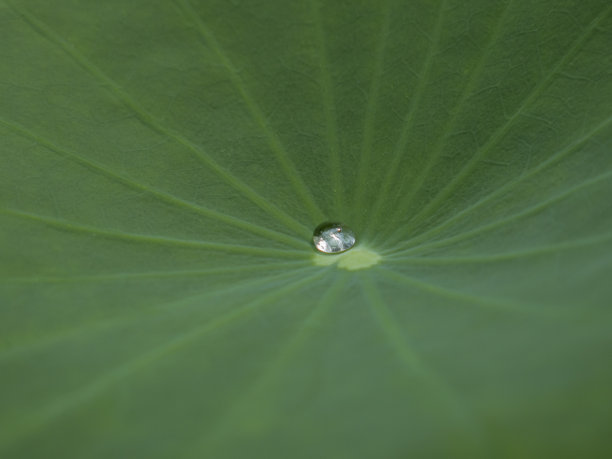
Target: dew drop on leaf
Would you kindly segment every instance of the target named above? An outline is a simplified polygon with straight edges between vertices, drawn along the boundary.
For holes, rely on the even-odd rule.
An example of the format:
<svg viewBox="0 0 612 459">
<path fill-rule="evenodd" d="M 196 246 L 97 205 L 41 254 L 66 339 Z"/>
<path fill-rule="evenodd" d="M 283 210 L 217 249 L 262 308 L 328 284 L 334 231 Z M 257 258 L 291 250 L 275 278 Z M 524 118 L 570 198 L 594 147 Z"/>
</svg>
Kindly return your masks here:
<svg viewBox="0 0 612 459">
<path fill-rule="evenodd" d="M 353 231 L 344 224 L 327 222 L 321 224 L 315 228 L 313 235 L 313 241 L 317 250 L 324 253 L 339 253 L 347 251 L 355 245 L 356 240 Z"/>
</svg>

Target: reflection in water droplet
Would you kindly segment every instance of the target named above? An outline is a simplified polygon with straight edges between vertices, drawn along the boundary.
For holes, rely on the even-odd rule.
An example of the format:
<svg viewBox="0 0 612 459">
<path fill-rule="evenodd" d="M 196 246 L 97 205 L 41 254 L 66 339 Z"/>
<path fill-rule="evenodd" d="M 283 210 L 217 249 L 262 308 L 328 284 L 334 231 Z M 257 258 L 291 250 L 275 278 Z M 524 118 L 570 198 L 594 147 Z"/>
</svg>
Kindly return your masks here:
<svg viewBox="0 0 612 459">
<path fill-rule="evenodd" d="M 345 225 L 338 223 L 331 223 L 327 222 L 316 227 L 313 234 L 313 241 L 315 246 L 320 252 L 327 253 L 340 253 L 350 249 L 355 245 L 356 240 L 353 231 Z"/>
</svg>

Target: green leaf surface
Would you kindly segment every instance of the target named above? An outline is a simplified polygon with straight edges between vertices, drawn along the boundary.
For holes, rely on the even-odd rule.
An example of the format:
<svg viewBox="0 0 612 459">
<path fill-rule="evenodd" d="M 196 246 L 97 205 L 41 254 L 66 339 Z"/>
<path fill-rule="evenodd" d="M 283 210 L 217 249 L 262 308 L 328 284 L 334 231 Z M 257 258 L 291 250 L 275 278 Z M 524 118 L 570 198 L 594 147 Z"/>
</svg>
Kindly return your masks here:
<svg viewBox="0 0 612 459">
<path fill-rule="evenodd" d="M 610 457 L 612 313 L 612 10 L 609 0 L 469 1 L 91 0 L 0 0 L 0 456 L 4 458 L 348 458 L 463 457 L 478 458 Z M 318 223 L 332 220 L 350 224 L 358 237 L 358 247 L 340 256 L 316 255 L 310 237 Z"/>
</svg>

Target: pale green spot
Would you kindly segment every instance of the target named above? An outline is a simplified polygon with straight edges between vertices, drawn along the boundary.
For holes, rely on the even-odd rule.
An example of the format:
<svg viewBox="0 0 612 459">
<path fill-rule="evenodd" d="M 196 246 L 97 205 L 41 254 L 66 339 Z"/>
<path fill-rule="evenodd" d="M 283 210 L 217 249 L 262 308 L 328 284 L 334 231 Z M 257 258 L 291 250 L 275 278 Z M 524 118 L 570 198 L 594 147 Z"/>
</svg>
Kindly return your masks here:
<svg viewBox="0 0 612 459">
<path fill-rule="evenodd" d="M 357 247 L 345 253 L 334 255 L 327 255 L 313 254 L 313 263 L 318 266 L 328 266 L 336 263 L 338 267 L 352 271 L 368 268 L 375 265 L 383 258 L 376 252 L 364 247 Z"/>
<path fill-rule="evenodd" d="M 324 255 L 314 254 L 313 257 L 313 261 L 315 265 L 320 266 L 328 266 L 333 264 L 339 261 L 339 258 L 343 256 L 344 255 Z"/>
</svg>

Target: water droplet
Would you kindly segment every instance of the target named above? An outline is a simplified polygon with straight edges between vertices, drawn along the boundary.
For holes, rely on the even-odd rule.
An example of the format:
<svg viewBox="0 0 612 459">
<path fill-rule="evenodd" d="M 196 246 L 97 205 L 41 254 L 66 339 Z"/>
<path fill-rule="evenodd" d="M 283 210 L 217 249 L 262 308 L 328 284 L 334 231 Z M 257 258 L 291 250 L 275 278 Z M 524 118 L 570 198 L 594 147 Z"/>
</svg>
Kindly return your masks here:
<svg viewBox="0 0 612 459">
<path fill-rule="evenodd" d="M 313 241 L 317 250 L 324 253 L 339 253 L 347 251 L 355 245 L 356 240 L 353 231 L 346 226 L 340 223 L 334 223 L 326 222 L 316 227 L 313 234 Z"/>
</svg>

